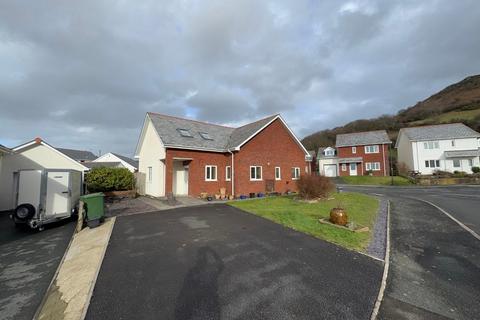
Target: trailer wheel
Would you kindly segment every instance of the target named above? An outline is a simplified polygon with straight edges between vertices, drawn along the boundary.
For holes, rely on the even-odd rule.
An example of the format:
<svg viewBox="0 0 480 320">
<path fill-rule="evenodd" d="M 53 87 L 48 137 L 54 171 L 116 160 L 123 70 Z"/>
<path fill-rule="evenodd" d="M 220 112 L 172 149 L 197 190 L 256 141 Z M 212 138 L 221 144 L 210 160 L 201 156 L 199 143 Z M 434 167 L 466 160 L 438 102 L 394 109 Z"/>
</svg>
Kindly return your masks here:
<svg viewBox="0 0 480 320">
<path fill-rule="evenodd" d="M 29 204 L 22 204 L 18 206 L 17 207 L 14 212 L 15 217 L 19 220 L 24 221 L 25 221 L 30 218 L 35 214 L 35 209 L 33 205 Z"/>
</svg>

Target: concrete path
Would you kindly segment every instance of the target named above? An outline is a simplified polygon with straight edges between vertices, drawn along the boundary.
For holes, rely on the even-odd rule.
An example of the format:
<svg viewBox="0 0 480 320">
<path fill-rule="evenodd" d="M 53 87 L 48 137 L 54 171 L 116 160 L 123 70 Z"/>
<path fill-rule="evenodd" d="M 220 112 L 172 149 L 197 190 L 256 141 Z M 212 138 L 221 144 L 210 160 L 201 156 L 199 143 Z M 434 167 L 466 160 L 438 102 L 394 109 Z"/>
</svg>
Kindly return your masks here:
<svg viewBox="0 0 480 320">
<path fill-rule="evenodd" d="M 467 217 L 469 222 L 476 223 L 479 212 L 480 201 L 474 199 L 480 189 L 451 187 L 437 188 L 348 188 L 346 189 L 386 195 L 391 201 L 391 262 L 384 299 L 381 305 L 379 319 L 478 319 L 480 314 L 480 241 L 435 207 L 414 198 L 431 200 L 441 198 L 436 204 L 449 204 L 449 212 L 456 217 Z M 473 207 L 471 201 L 477 201 Z"/>
<path fill-rule="evenodd" d="M 118 217 L 96 285 L 86 319 L 326 319 L 369 319 L 378 293 L 383 270 L 382 262 L 311 237 L 226 205 L 218 204 L 177 209 L 147 214 Z"/>
<path fill-rule="evenodd" d="M 0 218 L 0 319 L 4 320 L 17 319 L 32 319 L 49 285 L 73 233 L 75 224 L 67 220 L 47 226 L 43 232 L 34 231 L 27 228 L 16 229 L 6 214 L 1 213 Z"/>
</svg>

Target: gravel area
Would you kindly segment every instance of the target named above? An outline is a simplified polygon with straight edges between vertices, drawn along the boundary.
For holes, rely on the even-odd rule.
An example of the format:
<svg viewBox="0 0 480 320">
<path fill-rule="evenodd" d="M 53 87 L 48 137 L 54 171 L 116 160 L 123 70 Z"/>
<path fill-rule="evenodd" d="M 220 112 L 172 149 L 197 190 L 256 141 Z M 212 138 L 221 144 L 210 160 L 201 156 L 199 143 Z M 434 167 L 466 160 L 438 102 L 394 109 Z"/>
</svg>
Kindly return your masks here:
<svg viewBox="0 0 480 320">
<path fill-rule="evenodd" d="M 105 208 L 106 210 L 105 215 L 108 217 L 135 213 L 156 211 L 156 208 L 144 202 L 137 198 L 134 199 L 130 198 L 105 198 Z"/>
<path fill-rule="evenodd" d="M 367 249 L 367 253 L 371 255 L 380 259 L 384 260 L 385 256 L 386 247 L 387 225 L 387 220 L 388 202 L 385 198 L 380 198 L 380 201 L 377 218 L 374 227 L 372 239 Z"/>
</svg>

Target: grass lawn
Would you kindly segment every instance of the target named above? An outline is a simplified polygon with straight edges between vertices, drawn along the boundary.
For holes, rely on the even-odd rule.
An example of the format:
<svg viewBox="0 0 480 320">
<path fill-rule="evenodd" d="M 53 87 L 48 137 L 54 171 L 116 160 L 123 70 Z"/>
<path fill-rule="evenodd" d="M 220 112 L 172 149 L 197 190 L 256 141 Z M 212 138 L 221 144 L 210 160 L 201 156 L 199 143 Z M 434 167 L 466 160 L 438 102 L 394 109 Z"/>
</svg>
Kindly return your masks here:
<svg viewBox="0 0 480 320">
<path fill-rule="evenodd" d="M 363 194 L 353 193 L 336 193 L 332 195 L 333 199 L 311 204 L 294 200 L 293 196 L 272 197 L 259 199 L 229 202 L 228 204 L 291 228 L 354 250 L 365 251 L 370 239 L 378 208 L 378 200 L 372 197 Z M 329 218 L 329 213 L 331 208 L 335 207 L 340 203 L 346 209 L 349 219 L 359 225 L 370 227 L 370 232 L 361 233 L 357 233 L 322 224 L 318 220 L 321 218 Z"/>
<path fill-rule="evenodd" d="M 341 177 L 344 183 L 348 184 L 365 185 L 391 185 L 391 177 L 387 177 L 365 176 L 349 176 L 347 177 Z M 403 177 L 397 176 L 393 176 L 393 184 L 398 186 L 407 185 L 411 185 L 412 183 L 411 181 Z"/>
</svg>

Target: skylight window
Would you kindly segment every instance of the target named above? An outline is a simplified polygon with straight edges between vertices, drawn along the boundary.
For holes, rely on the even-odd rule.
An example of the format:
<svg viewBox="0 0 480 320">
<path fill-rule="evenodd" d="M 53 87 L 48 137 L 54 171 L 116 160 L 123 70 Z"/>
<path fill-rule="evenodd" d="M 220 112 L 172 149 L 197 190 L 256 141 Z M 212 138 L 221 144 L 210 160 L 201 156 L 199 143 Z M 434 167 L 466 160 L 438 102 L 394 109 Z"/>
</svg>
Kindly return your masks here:
<svg viewBox="0 0 480 320">
<path fill-rule="evenodd" d="M 177 129 L 181 136 L 184 137 L 193 137 L 189 130 L 187 129 Z"/>
<path fill-rule="evenodd" d="M 208 133 L 204 132 L 199 132 L 200 135 L 203 139 L 208 140 L 213 140 L 213 139 Z"/>
</svg>

